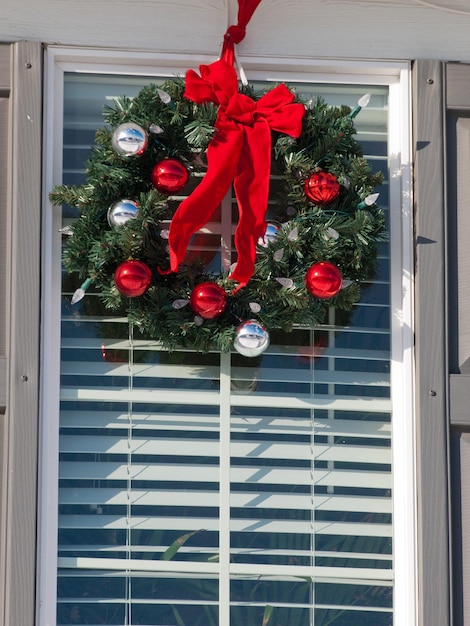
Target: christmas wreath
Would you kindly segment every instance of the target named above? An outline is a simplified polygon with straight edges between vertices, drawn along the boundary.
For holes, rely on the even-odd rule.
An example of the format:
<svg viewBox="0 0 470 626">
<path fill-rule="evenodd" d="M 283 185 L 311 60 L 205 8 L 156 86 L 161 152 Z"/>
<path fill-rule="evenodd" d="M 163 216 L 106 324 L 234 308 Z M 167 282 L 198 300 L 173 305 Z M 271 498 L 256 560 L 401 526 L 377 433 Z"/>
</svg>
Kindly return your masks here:
<svg viewBox="0 0 470 626">
<path fill-rule="evenodd" d="M 356 108 L 328 106 L 320 97 L 305 103 L 283 84 L 261 94 L 239 83 L 228 52 L 220 60 L 195 72 L 189 69 L 185 80 L 178 78 L 146 87 L 133 99 L 122 97 L 104 111 L 106 126 L 98 131 L 87 167 L 87 182 L 80 186 L 59 186 L 49 195 L 53 204 L 68 204 L 79 209 L 80 218 L 68 229 L 63 258 L 66 271 L 78 274 L 81 286 L 74 292 L 73 303 L 80 299 L 91 286 L 109 310 L 126 312 L 133 327 L 169 349 L 188 348 L 204 351 L 237 349 L 244 356 L 260 355 L 269 343 L 269 333 L 275 329 L 290 330 L 296 326 L 315 326 L 324 322 L 331 305 L 348 312 L 359 299 L 361 283 L 374 275 L 379 241 L 384 239 L 385 221 L 374 190 L 381 182 L 381 175 L 373 173 L 355 136 L 354 119 L 369 98 L 362 98 Z M 222 200 L 233 183 L 239 211 L 234 241 L 236 264 L 215 271 L 208 263 L 207 250 L 195 251 L 203 226 L 217 214 Z"/>
</svg>

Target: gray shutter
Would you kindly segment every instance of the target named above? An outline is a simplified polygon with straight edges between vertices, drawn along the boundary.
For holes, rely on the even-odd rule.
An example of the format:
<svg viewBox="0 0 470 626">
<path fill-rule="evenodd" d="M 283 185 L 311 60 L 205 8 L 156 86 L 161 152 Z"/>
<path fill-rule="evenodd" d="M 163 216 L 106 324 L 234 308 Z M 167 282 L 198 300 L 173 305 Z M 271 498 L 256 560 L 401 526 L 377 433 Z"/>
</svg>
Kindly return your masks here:
<svg viewBox="0 0 470 626">
<path fill-rule="evenodd" d="M 417 357 L 419 485 L 420 575 L 421 592 L 420 605 L 422 623 L 428 626 L 441 626 L 449 624 L 451 619 L 454 626 L 470 626 L 470 479 L 470 344 L 470 65 L 421 61 L 415 64 L 415 158 L 416 222 L 417 330 L 416 339 Z"/>
<path fill-rule="evenodd" d="M 6 236 L 7 212 L 7 173 L 8 169 L 7 152 L 4 148 L 0 153 L 0 294 L 6 294 L 6 272 L 7 240 Z M 8 123 L 10 80 L 10 46 L 1 44 L 0 49 L 0 131 L 2 137 L 8 137 Z M 0 413 L 4 414 L 6 403 L 6 298 L 1 297 L 0 302 Z"/>
<path fill-rule="evenodd" d="M 6 419 L 5 415 L 6 401 L 6 308 L 6 298 L 1 298 L 0 305 L 0 512 L 5 510 L 4 501 L 5 496 L 6 468 Z M 0 294 L 6 293 L 6 260 L 7 254 L 6 250 L 7 242 L 5 234 L 7 218 L 7 177 L 8 165 L 5 151 L 0 154 Z M 0 132 L 3 137 L 7 137 L 9 125 L 9 117 L 8 113 L 10 85 L 10 45 L 0 45 Z M 0 543 L 0 606 L 3 606 L 4 570 L 4 544 Z M 3 519 L 0 514 L 0 537 L 3 537 Z M 0 614 L 0 624 L 4 623 Z"/>
<path fill-rule="evenodd" d="M 468 533 L 470 526 L 470 482 L 469 478 L 470 460 L 470 372 L 470 248 L 468 244 L 470 233 L 470 65 L 448 64 L 446 68 L 447 175 L 448 197 L 448 290 L 449 382 L 450 442 L 452 477 L 452 509 L 454 622 L 455 626 L 470 625 L 470 540 Z"/>
<path fill-rule="evenodd" d="M 0 126 L 3 141 L 0 159 L 0 447 L 0 625 L 5 626 L 20 625 L 33 626 L 35 618 L 37 461 L 39 370 L 40 267 L 41 145 L 42 123 L 42 45 L 35 43 L 22 42 L 11 45 L 0 45 Z"/>
<path fill-rule="evenodd" d="M 443 64 L 435 61 L 420 61 L 415 63 L 413 80 L 414 96 L 414 119 L 416 238 L 416 293 L 417 423 L 418 533 L 419 559 L 418 563 L 420 624 L 427 626 L 448 626 L 450 622 L 449 530 L 448 515 L 447 395 L 446 280 L 445 270 L 446 234 L 444 148 L 444 105 L 442 96 L 444 88 Z"/>
</svg>

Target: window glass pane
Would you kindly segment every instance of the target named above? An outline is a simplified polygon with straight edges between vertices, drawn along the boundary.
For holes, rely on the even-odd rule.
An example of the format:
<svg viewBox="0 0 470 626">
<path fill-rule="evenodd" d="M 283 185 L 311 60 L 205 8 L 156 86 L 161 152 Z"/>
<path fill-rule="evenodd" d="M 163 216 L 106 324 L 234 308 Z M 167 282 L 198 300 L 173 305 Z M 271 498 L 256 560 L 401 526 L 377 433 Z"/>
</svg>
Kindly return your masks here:
<svg viewBox="0 0 470 626">
<path fill-rule="evenodd" d="M 350 315 L 331 310 L 329 322 L 321 328 L 272 333 L 270 348 L 259 357 L 162 351 L 155 343 L 134 336 L 125 319 L 110 316 L 91 289 L 80 303 L 71 306 L 70 298 L 77 285 L 73 278 L 63 275 L 62 319 L 59 520 L 58 624 L 218 625 L 223 588 L 230 603 L 231 625 L 260 625 L 272 609 L 271 624 L 342 626 L 392 625 L 392 491 L 391 454 L 389 246 L 382 244 L 376 277 L 364 289 L 361 301 Z M 64 184 L 83 183 L 86 159 L 97 128 L 102 126 L 102 106 L 121 94 L 136 95 L 146 79 L 76 74 L 66 74 L 64 98 Z M 371 102 L 356 120 L 358 136 L 374 169 L 386 175 L 379 203 L 388 212 L 387 153 L 387 87 L 309 84 L 292 85 L 306 98 L 321 95 L 328 103 L 354 105 L 363 93 L 372 92 Z M 203 249 L 215 269 L 220 264 L 218 224 L 208 238 L 194 242 L 194 249 Z M 63 207 L 64 227 L 78 216 L 77 209 Z"/>
</svg>

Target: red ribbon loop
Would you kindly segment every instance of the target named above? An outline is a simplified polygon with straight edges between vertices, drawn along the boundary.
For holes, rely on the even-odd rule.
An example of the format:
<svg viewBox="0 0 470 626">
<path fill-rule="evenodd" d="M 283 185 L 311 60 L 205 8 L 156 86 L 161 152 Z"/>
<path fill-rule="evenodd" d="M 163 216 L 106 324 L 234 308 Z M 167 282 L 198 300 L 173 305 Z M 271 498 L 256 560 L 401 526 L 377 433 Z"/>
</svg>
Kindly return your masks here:
<svg viewBox="0 0 470 626">
<path fill-rule="evenodd" d="M 257 240 L 265 233 L 265 219 L 268 201 L 272 143 L 271 130 L 287 134 L 295 138 L 300 136 L 305 109 L 302 104 L 293 102 L 294 96 L 284 84 L 279 85 L 255 102 L 246 95 L 238 93 L 238 80 L 234 68 L 223 59 L 208 66 L 200 66 L 200 76 L 192 70 L 187 71 L 185 96 L 196 103 L 211 102 L 220 105 L 215 125 L 216 132 L 207 149 L 208 168 L 206 175 L 190 196 L 180 204 L 171 221 L 169 235 L 170 263 L 171 271 L 176 272 L 185 255 L 192 235 L 209 221 L 233 182 L 239 209 L 239 221 L 235 235 L 235 245 L 238 255 L 237 264 L 230 278 L 240 283 L 240 287 L 246 285 L 254 272 Z"/>
</svg>

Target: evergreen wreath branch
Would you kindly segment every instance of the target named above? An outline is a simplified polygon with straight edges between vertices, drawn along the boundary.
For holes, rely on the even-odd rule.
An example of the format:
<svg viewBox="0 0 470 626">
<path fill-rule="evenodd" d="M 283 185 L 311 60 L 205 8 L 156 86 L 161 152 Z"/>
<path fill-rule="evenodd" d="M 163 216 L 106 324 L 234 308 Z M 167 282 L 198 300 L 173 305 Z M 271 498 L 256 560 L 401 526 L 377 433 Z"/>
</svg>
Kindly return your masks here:
<svg viewBox="0 0 470 626">
<path fill-rule="evenodd" d="M 151 182 L 151 173 L 156 163 L 169 156 L 180 160 L 191 172 L 189 190 L 205 172 L 204 152 L 213 136 L 217 109 L 211 104 L 197 105 L 184 98 L 184 81 L 178 77 L 159 86 L 148 85 L 133 99 L 123 97 L 104 109 L 105 127 L 99 130 L 87 164 L 87 182 L 79 186 L 58 186 L 50 194 L 51 203 L 67 204 L 78 209 L 80 215 L 66 240 L 63 258 L 65 269 L 83 281 L 88 281 L 107 309 L 127 315 L 137 329 L 147 337 L 160 341 L 166 349 L 189 348 L 202 351 L 232 349 L 237 326 L 242 321 L 256 318 L 268 332 L 277 329 L 288 331 L 299 325 L 312 326 L 324 323 L 331 305 L 348 312 L 360 298 L 360 285 L 374 276 L 379 243 L 386 239 L 384 214 L 374 201 L 369 205 L 363 203 L 382 182 L 381 174 L 373 173 L 355 136 L 353 116 L 349 107 L 329 107 L 321 97 L 307 103 L 302 134 L 297 140 L 281 135 L 273 135 L 272 166 L 272 191 L 275 197 L 271 218 L 282 224 L 275 238 L 266 247 L 259 247 L 254 275 L 246 287 L 233 294 L 235 286 L 226 273 L 208 274 L 202 258 L 182 264 L 178 272 L 163 276 L 156 269 L 170 265 L 162 222 L 171 220 L 179 200 L 156 191 Z M 129 305 L 129 300 L 118 291 L 113 278 L 116 267 L 127 259 L 137 259 L 147 264 L 152 272 L 151 287 Z M 347 285 L 330 300 L 318 299 L 310 295 L 305 286 L 305 274 L 312 264 L 326 260 L 339 268 Z M 227 307 L 219 317 L 201 322 L 189 305 L 174 306 L 189 301 L 193 287 L 205 281 L 214 282 L 224 289 L 228 297 Z M 148 147 L 139 158 L 124 158 L 112 148 L 113 129 L 126 122 L 135 122 L 148 133 Z M 325 206 L 316 204 L 307 198 L 304 188 L 305 179 L 319 169 L 335 176 L 341 186 L 339 196 Z M 107 223 L 107 208 L 121 198 L 133 198 L 139 206 L 138 215 L 117 229 Z M 256 100 L 259 96 L 249 87 L 242 87 L 243 92 Z M 162 100 L 162 92 L 170 98 L 169 103 Z"/>
</svg>

